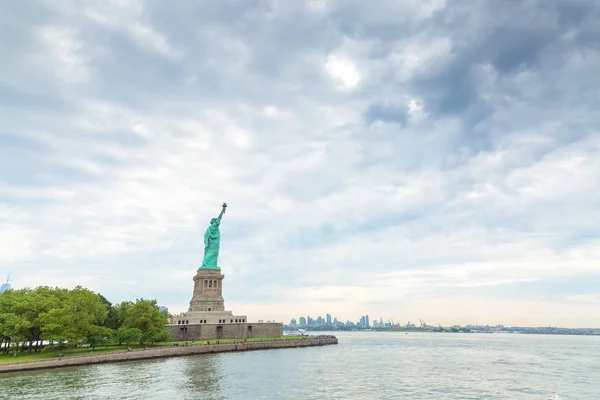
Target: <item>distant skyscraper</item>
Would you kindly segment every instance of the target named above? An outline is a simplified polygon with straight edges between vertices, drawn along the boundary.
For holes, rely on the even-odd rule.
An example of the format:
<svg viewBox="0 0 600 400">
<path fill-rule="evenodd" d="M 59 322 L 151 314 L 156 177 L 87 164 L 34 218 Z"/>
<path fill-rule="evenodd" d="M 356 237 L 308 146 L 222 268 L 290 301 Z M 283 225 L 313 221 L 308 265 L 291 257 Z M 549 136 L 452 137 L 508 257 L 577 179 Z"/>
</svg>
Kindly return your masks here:
<svg viewBox="0 0 600 400">
<path fill-rule="evenodd" d="M 10 286 L 9 281 L 10 273 L 7 278 L 6 283 L 1 285 L 0 288 L 0 293 L 2 293 L 10 289 L 11 289 L 11 284 Z"/>
<path fill-rule="evenodd" d="M 328 314 L 330 313 L 326 314 L 326 324 L 329 326 L 333 325 L 332 324 L 332 318 L 330 314 Z"/>
<path fill-rule="evenodd" d="M 294 329 L 297 325 L 296 319 L 292 318 L 290 322 L 290 326 L 294 327 Z"/>
<path fill-rule="evenodd" d="M 358 325 L 361 326 L 366 326 L 365 320 L 365 316 L 361 316 L 360 320 Z"/>
<path fill-rule="evenodd" d="M 300 327 L 305 327 L 307 326 L 307 322 L 305 317 L 300 317 L 299 319 L 299 323 Z"/>
<path fill-rule="evenodd" d="M 365 319 L 366 327 L 370 327 L 369 318 L 368 314 L 367 316 L 366 314 Z"/>
<path fill-rule="evenodd" d="M 168 307 L 164 306 L 158 306 L 159 311 L 163 313 L 168 313 Z"/>
</svg>

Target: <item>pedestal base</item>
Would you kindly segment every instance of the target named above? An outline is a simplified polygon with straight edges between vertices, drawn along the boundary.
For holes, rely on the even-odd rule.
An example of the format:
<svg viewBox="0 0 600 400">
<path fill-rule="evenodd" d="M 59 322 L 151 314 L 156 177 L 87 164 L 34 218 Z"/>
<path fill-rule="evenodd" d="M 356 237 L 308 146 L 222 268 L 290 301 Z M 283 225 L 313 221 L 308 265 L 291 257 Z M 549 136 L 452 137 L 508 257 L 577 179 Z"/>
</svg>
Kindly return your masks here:
<svg viewBox="0 0 600 400">
<path fill-rule="evenodd" d="M 280 323 L 235 323 L 231 324 L 201 324 L 179 325 L 169 325 L 165 327 L 171 337 L 170 341 L 198 340 L 221 339 L 236 339 L 259 338 L 270 338 L 283 336 L 283 325 Z"/>
<path fill-rule="evenodd" d="M 247 317 L 244 315 L 235 315 L 230 311 L 203 312 L 189 311 L 172 317 L 170 324 L 175 325 L 198 324 L 220 324 L 243 323 L 247 322 Z"/>
<path fill-rule="evenodd" d="M 222 282 L 224 275 L 217 269 L 208 269 L 200 268 L 194 278 L 194 289 L 193 296 L 190 302 L 189 311 L 192 312 L 202 312 L 225 311 L 224 300 L 222 294 Z"/>
</svg>

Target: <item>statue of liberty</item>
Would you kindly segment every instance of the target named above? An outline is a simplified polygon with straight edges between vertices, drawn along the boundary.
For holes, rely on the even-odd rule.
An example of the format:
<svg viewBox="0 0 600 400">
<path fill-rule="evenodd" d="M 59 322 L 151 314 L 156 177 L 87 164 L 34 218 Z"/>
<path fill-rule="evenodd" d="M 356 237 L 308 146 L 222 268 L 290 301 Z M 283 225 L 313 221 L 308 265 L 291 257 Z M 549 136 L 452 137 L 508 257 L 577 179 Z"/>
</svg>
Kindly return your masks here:
<svg viewBox="0 0 600 400">
<path fill-rule="evenodd" d="M 227 204 L 223 201 L 222 210 L 217 218 L 211 218 L 210 225 L 207 229 L 204 235 L 204 256 L 202 264 L 199 269 L 220 269 L 217 264 L 220 246 L 220 233 L 219 228 L 221 219 L 226 210 Z"/>
</svg>

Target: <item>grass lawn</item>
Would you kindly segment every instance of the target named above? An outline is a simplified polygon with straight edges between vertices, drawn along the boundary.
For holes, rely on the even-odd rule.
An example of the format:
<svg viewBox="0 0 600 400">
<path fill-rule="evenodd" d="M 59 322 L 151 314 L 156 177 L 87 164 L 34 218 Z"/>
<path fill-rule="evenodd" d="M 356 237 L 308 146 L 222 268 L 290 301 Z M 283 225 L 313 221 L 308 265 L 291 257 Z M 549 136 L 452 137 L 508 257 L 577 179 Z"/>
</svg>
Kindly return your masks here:
<svg viewBox="0 0 600 400">
<path fill-rule="evenodd" d="M 111 352 L 125 351 L 127 347 L 126 345 L 110 345 L 105 347 L 98 347 L 92 352 L 91 347 L 83 347 L 73 348 L 67 353 L 67 349 L 59 350 L 54 347 L 48 346 L 44 347 L 41 351 L 31 353 L 27 351 L 23 352 L 18 351 L 16 357 L 14 357 L 14 351 L 11 351 L 7 354 L 0 354 L 0 364 L 17 362 L 34 361 L 58 357 L 59 353 L 63 355 L 63 357 L 104 353 Z M 135 345 L 131 345 L 131 349 L 142 348 L 145 346 Z"/>
<path fill-rule="evenodd" d="M 54 347 L 48 346 L 44 347 L 41 351 L 31 353 L 27 351 L 23 352 L 18 351 L 16 357 L 14 357 L 14 351 L 11 351 L 7 354 L 0 353 L 0 364 L 4 364 L 18 362 L 34 361 L 55 358 L 60 354 L 65 357 L 116 352 L 122 352 L 127 350 L 127 345 L 109 345 L 107 346 L 99 346 L 92 352 L 91 347 L 84 347 L 72 348 L 68 354 L 66 349 L 59 350 Z M 301 338 L 301 336 L 286 336 L 275 338 L 252 338 L 246 339 L 247 342 L 285 340 L 296 340 Z M 178 342 L 163 342 L 152 345 L 145 345 L 150 348 L 169 346 L 173 346 L 174 344 L 185 345 L 186 341 L 176 341 Z M 242 339 L 220 339 L 221 344 L 244 341 Z M 133 349 L 143 349 L 144 345 L 135 344 L 129 346 Z M 199 340 L 201 341 L 194 341 L 194 344 L 203 345 L 207 340 Z M 213 339 L 207 341 L 211 344 L 216 344 L 217 340 Z M 192 341 L 188 341 L 189 345 Z"/>
</svg>

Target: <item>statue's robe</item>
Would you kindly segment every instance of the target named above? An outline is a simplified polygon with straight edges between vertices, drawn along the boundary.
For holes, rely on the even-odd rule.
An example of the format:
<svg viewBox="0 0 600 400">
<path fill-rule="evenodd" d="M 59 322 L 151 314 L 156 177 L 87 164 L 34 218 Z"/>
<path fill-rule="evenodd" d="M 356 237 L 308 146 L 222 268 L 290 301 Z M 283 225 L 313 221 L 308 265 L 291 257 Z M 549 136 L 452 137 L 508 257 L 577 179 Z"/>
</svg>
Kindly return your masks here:
<svg viewBox="0 0 600 400">
<path fill-rule="evenodd" d="M 204 257 L 202 265 L 202 268 L 218 268 L 217 263 L 219 253 L 220 245 L 220 233 L 219 229 L 220 221 L 216 220 L 208 227 L 204 235 Z"/>
</svg>

